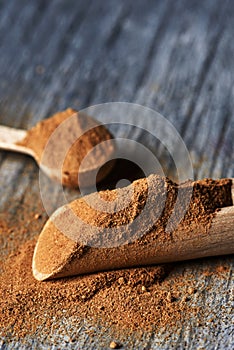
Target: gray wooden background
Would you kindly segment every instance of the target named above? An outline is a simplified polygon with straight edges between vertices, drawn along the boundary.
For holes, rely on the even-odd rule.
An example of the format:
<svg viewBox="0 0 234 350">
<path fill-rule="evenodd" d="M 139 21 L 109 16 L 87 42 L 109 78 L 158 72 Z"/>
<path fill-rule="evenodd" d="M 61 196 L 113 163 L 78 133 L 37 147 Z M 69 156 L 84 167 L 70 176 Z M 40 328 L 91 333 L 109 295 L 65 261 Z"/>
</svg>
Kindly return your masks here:
<svg viewBox="0 0 234 350">
<path fill-rule="evenodd" d="M 81 109 L 94 104 L 113 101 L 135 102 L 159 111 L 171 121 L 181 135 L 190 152 L 196 178 L 211 177 L 234 177 L 234 0 L 119 0 L 54 0 L 50 1 L 42 0 L 0 0 L 0 124 L 27 129 L 54 112 L 70 107 Z M 220 263 L 225 262 L 231 271 L 224 280 L 213 277 L 205 282 L 210 288 L 209 295 L 205 295 L 202 302 L 205 309 L 209 305 L 214 311 L 213 322 L 197 329 L 186 320 L 177 333 L 168 337 L 159 334 L 149 337 L 146 333 L 144 342 L 132 339 L 123 344 L 124 349 L 232 349 L 234 345 L 233 334 L 233 313 L 229 311 L 231 302 L 233 258 L 220 258 Z M 0 198 L 1 210 L 16 211 L 23 197 L 37 191 L 38 169 L 30 158 L 0 151 Z M 79 330 L 79 343 L 69 344 L 56 333 L 54 337 L 59 347 L 49 340 L 33 339 L 24 344 L 0 340 L 0 349 L 57 348 L 95 349 L 108 347 L 110 339 L 103 333 L 104 345 L 100 343 L 101 329 L 96 342 L 83 333 L 82 326 Z M 199 281 L 199 261 L 187 266 L 196 272 Z M 201 268 L 214 264 L 215 259 L 205 259 Z"/>
</svg>

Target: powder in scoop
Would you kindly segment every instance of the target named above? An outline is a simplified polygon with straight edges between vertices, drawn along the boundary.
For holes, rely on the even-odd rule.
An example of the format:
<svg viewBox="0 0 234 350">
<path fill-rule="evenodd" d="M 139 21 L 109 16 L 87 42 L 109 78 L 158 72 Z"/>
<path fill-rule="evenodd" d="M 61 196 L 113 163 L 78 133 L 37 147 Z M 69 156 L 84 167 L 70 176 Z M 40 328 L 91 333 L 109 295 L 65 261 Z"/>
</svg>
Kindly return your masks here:
<svg viewBox="0 0 234 350">
<path fill-rule="evenodd" d="M 208 179 L 201 181 L 185 183 L 179 186 L 166 178 L 162 178 L 156 175 L 152 175 L 146 179 L 136 180 L 132 185 L 122 189 L 95 193 L 72 202 L 64 208 L 58 210 L 58 214 L 48 221 L 39 238 L 34 257 L 34 274 L 36 278 L 42 280 L 50 278 L 121 268 L 145 265 L 161 262 L 175 261 L 184 259 L 183 244 L 187 237 L 191 238 L 191 234 L 199 237 L 208 233 L 213 218 L 217 210 L 222 207 L 232 205 L 231 187 L 233 182 L 229 179 L 215 180 Z M 102 211 L 103 204 L 100 199 L 105 199 L 107 203 L 114 203 L 115 212 Z M 177 225 L 174 231 L 168 230 L 168 222 L 172 212 L 174 220 L 171 225 L 177 220 Z M 191 192 L 191 199 L 187 208 L 184 208 L 184 197 Z M 192 244 L 188 238 L 186 245 Z M 78 222 L 74 222 L 75 218 L 79 218 Z M 180 201 L 175 207 L 176 200 Z M 164 259 L 168 253 L 168 259 Z M 179 191 L 182 196 L 178 197 Z"/>
</svg>

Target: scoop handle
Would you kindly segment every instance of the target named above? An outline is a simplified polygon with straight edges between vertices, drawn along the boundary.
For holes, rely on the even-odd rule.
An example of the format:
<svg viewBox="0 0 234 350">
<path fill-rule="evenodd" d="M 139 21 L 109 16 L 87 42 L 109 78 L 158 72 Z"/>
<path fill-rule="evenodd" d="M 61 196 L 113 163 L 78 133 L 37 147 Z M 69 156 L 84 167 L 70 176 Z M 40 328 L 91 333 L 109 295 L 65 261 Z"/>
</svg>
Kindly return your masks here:
<svg viewBox="0 0 234 350">
<path fill-rule="evenodd" d="M 27 131 L 20 129 L 11 128 L 6 126 L 0 126 L 0 149 L 10 151 L 18 152 L 28 154 L 32 156 L 34 156 L 33 151 L 29 148 L 23 146 L 17 145 L 17 141 L 18 142 L 22 141 L 25 137 L 27 133 Z"/>
</svg>

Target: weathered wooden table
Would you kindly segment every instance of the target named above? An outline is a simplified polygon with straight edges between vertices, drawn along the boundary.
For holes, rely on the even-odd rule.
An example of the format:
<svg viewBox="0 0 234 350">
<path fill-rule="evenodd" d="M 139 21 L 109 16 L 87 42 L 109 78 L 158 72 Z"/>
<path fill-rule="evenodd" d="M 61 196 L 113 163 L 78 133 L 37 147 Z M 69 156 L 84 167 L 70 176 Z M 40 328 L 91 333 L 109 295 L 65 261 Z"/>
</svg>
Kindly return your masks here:
<svg viewBox="0 0 234 350">
<path fill-rule="evenodd" d="M 79 109 L 95 104 L 113 101 L 133 102 L 155 109 L 164 115 L 176 128 L 181 135 L 190 153 L 196 178 L 213 177 L 234 177 L 234 43 L 233 38 L 234 2 L 226 0 L 177 0 L 158 1 L 152 0 L 118 1 L 110 0 L 48 1 L 44 0 L 32 1 L 26 0 L 14 1 L 0 0 L 0 124 L 27 129 L 52 113 L 70 106 Z M 133 340 L 122 345 L 125 349 L 234 349 L 234 334 L 231 292 L 233 285 L 232 273 L 233 260 L 230 256 L 216 259 L 207 259 L 187 265 L 187 270 L 192 269 L 199 281 L 203 269 L 219 262 L 230 266 L 225 278 L 207 277 L 205 283 L 210 288 L 197 303 L 212 311 L 212 322 L 207 321 L 202 327 L 196 327 L 187 320 L 178 329 L 178 333 L 167 336 L 162 334 L 146 335 L 144 341 Z M 26 197 L 38 196 L 38 169 L 31 159 L 20 155 L 0 151 L 0 203 L 2 213 L 6 210 L 14 214 Z M 110 339 L 103 333 L 103 343 L 99 343 L 101 330 L 97 330 L 99 338 L 92 339 L 78 327 L 78 343 L 69 343 L 54 333 L 54 339 L 60 342 L 60 348 L 73 349 L 95 349 L 108 347 Z M 51 340 L 44 341 L 40 337 L 21 343 L 0 341 L 0 349 L 57 348 Z M 16 249 L 11 241 L 7 249 Z"/>
</svg>

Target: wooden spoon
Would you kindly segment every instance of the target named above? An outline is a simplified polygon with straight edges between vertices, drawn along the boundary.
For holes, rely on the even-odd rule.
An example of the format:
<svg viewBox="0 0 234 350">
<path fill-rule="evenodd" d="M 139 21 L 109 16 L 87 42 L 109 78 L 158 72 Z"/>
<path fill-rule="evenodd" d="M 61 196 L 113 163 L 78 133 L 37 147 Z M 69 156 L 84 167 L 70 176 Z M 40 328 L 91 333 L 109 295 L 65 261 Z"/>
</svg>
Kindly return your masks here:
<svg viewBox="0 0 234 350">
<path fill-rule="evenodd" d="M 114 140 L 110 132 L 96 120 L 88 116 L 71 109 L 57 113 L 51 117 L 40 122 L 28 131 L 10 128 L 5 126 L 0 126 L 0 149 L 28 154 L 33 157 L 41 168 L 49 177 L 54 179 L 69 187 L 78 187 L 78 171 L 79 173 L 79 184 L 83 186 L 90 186 L 103 179 L 109 173 L 112 168 L 114 163 L 113 159 L 115 150 Z M 87 155 L 86 162 L 80 167 L 82 159 Z"/>
<path fill-rule="evenodd" d="M 87 228 L 85 221 L 81 221 L 76 231 L 68 235 L 63 234 L 58 228 L 57 224 L 68 225 L 64 227 L 65 231 L 73 224 L 74 218 L 71 214 L 70 208 L 78 208 L 76 204 L 80 205 L 81 211 L 87 212 L 87 207 L 81 198 L 71 203 L 69 207 L 60 207 L 47 222 L 40 235 L 34 251 L 32 267 L 34 277 L 38 280 L 44 280 L 107 270 L 177 261 L 186 260 L 210 256 L 230 254 L 234 253 L 234 179 L 232 179 L 232 187 L 228 195 L 223 196 L 229 198 L 228 203 L 232 202 L 232 206 L 222 207 L 220 211 L 216 211 L 209 227 L 208 232 L 204 232 L 204 227 L 199 227 L 199 221 L 195 221 L 195 225 L 188 226 L 187 231 L 179 231 L 174 234 L 172 239 L 160 239 L 161 231 L 156 232 L 155 240 L 151 241 L 146 241 L 142 244 L 133 243 L 110 247 L 84 246 L 79 238 L 85 236 L 89 236 L 95 228 Z M 104 228 L 100 227 L 98 234 L 100 238 L 105 237 Z M 138 228 L 143 227 L 144 223 L 140 222 Z M 157 208 L 158 201 L 156 200 L 155 208 Z M 93 193 L 88 197 L 93 199 Z"/>
</svg>

